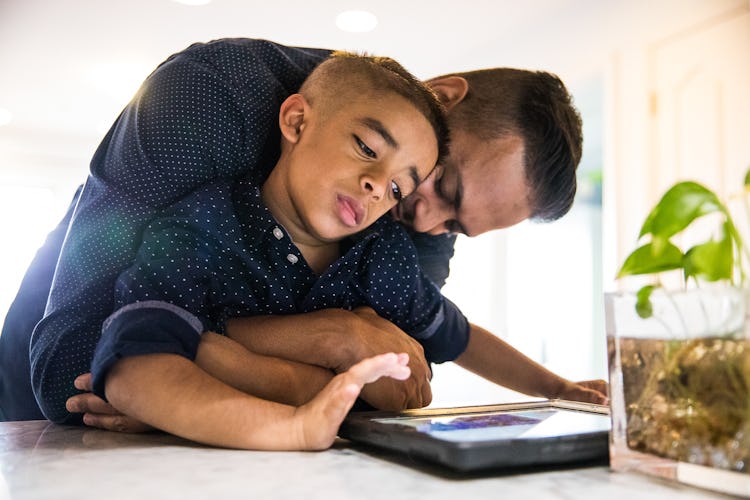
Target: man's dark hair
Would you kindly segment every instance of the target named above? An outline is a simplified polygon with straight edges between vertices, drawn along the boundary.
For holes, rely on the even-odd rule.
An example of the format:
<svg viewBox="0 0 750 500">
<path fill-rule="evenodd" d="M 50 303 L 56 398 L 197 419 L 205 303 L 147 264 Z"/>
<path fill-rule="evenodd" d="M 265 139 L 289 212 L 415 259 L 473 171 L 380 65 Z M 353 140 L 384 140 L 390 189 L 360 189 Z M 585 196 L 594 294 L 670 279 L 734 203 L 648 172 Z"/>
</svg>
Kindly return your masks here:
<svg viewBox="0 0 750 500">
<path fill-rule="evenodd" d="M 519 134 L 524 141 L 525 155 L 525 174 L 530 190 L 531 218 L 538 221 L 550 221 L 558 219 L 568 212 L 572 205 L 576 191 L 576 169 L 580 161 L 582 152 L 582 121 L 565 86 L 557 76 L 544 71 L 532 71 L 509 68 L 495 68 L 448 75 L 465 77 L 469 86 L 467 95 L 450 113 L 449 118 L 452 126 L 458 126 L 484 140 L 490 140 L 509 133 Z"/>
<path fill-rule="evenodd" d="M 386 57 L 362 55 L 349 52 L 337 51 L 315 68 L 302 85 L 300 92 L 312 103 L 317 98 L 326 100 L 326 109 L 333 110 L 346 105 L 348 96 L 355 94 L 367 94 L 376 95 L 385 92 L 392 92 L 403 97 L 409 102 L 425 117 L 432 127 L 437 140 L 438 152 L 438 163 L 444 158 L 448 150 L 449 133 L 444 107 L 433 90 L 410 73 L 399 63 L 393 59 Z"/>
</svg>

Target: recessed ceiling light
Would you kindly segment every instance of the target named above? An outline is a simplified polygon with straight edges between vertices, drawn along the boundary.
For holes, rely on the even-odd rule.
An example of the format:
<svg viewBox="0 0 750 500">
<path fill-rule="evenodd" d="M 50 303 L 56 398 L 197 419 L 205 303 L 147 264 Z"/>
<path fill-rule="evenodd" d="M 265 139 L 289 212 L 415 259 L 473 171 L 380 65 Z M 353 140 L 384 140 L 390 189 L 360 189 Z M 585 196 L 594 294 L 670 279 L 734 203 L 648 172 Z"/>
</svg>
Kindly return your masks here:
<svg viewBox="0 0 750 500">
<path fill-rule="evenodd" d="M 200 6 L 208 4 L 212 1 L 210 0 L 173 0 L 174 2 L 186 5 L 193 6 Z"/>
<path fill-rule="evenodd" d="M 8 110 L 4 108 L 0 108 L 0 126 L 8 125 L 12 120 L 12 113 Z"/>
<path fill-rule="evenodd" d="M 337 15 L 336 20 L 336 24 L 338 28 L 344 31 L 357 33 L 368 32 L 374 30 L 378 23 L 377 17 L 373 14 L 366 11 L 352 10 L 343 12 Z"/>
</svg>

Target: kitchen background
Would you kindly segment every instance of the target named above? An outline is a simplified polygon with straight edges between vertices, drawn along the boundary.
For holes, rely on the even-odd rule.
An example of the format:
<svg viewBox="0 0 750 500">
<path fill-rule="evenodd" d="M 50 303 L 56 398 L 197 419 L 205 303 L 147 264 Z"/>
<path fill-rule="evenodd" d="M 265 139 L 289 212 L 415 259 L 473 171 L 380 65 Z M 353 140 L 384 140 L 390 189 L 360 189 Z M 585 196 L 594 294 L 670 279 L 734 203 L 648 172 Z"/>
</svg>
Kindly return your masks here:
<svg viewBox="0 0 750 500">
<path fill-rule="evenodd" d="M 379 1 L 347 0 L 263 2 L 251 0 L 0 0 L 0 235 L 0 319 L 4 316 L 33 253 L 62 215 L 77 185 L 85 179 L 88 162 L 102 136 L 149 72 L 166 57 L 192 43 L 224 37 L 264 38 L 290 45 L 356 50 L 395 57 L 420 78 L 501 65 L 556 72 L 571 90 L 584 121 L 584 154 L 579 170 L 579 192 L 572 212 L 553 224 L 524 223 L 507 230 L 459 241 L 445 294 L 457 302 L 472 321 L 486 327 L 549 368 L 571 379 L 607 377 L 602 291 L 618 288 L 613 278 L 619 261 L 634 247 L 641 220 L 669 184 L 684 177 L 701 181 L 725 195 L 738 191 L 750 162 L 750 0 L 537 0 L 525 3 L 506 0 L 443 0 Z M 433 406 L 489 403 L 516 397 L 450 364 L 436 367 Z M 368 11 L 370 26 L 338 26 L 345 11 Z"/>
</svg>

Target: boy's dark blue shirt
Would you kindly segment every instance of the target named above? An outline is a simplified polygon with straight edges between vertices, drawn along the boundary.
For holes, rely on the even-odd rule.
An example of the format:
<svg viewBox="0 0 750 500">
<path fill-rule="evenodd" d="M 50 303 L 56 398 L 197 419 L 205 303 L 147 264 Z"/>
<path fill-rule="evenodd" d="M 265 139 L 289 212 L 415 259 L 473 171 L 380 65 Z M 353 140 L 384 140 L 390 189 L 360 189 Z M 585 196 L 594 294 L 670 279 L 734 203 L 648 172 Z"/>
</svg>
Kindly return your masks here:
<svg viewBox="0 0 750 500">
<path fill-rule="evenodd" d="M 328 308 L 352 308 L 367 305 L 423 344 L 428 361 L 439 362 L 455 359 L 465 348 L 468 337 L 468 322 L 453 304 L 441 296 L 439 289 L 420 271 L 415 249 L 402 226 L 386 216 L 362 233 L 342 242 L 341 256 L 319 276 L 314 273 L 285 231 L 276 221 L 262 202 L 259 188 L 250 181 L 236 183 L 216 182 L 192 193 L 171 207 L 146 229 L 135 263 L 118 278 L 115 297 L 117 310 L 105 323 L 92 367 L 95 393 L 103 397 L 106 372 L 114 362 L 126 356 L 168 352 L 194 359 L 201 333 L 208 331 L 223 333 L 225 320 L 241 316 L 298 314 Z"/>
</svg>

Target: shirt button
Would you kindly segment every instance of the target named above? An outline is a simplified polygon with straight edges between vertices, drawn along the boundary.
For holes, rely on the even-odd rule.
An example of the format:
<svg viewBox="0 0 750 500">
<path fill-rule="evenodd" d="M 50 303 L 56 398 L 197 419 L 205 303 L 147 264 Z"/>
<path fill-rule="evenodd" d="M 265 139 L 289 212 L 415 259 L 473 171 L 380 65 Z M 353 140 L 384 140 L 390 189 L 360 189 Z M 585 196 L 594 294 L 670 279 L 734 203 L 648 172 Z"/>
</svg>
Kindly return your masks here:
<svg viewBox="0 0 750 500">
<path fill-rule="evenodd" d="M 298 262 L 298 258 L 296 255 L 292 254 L 288 254 L 287 256 L 287 260 L 292 264 L 296 264 Z"/>
<path fill-rule="evenodd" d="M 283 231 L 278 227 L 274 227 L 273 231 L 272 229 L 272 234 L 277 238 L 275 239 L 279 240 L 283 238 Z"/>
</svg>

